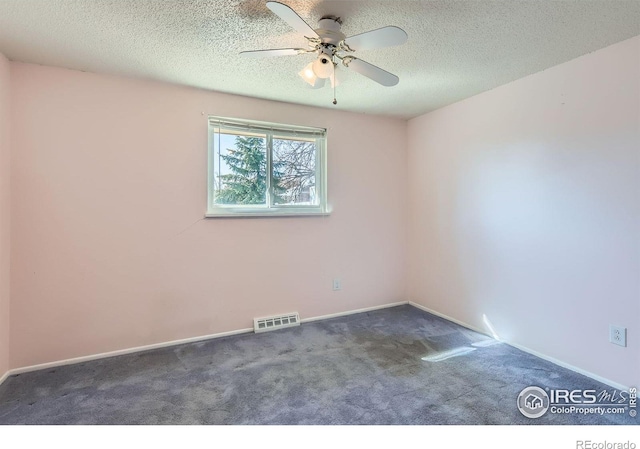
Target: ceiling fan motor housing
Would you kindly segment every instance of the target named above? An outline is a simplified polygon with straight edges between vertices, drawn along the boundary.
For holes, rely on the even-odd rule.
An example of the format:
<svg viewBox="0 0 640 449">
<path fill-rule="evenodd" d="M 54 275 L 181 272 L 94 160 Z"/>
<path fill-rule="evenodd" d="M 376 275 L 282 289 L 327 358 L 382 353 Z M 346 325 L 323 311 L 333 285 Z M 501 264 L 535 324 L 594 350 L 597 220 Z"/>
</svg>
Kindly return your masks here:
<svg viewBox="0 0 640 449">
<path fill-rule="evenodd" d="M 347 37 L 341 32 L 341 20 L 334 16 L 326 16 L 318 21 L 319 29 L 314 30 L 320 38 L 322 43 L 337 45 Z"/>
</svg>

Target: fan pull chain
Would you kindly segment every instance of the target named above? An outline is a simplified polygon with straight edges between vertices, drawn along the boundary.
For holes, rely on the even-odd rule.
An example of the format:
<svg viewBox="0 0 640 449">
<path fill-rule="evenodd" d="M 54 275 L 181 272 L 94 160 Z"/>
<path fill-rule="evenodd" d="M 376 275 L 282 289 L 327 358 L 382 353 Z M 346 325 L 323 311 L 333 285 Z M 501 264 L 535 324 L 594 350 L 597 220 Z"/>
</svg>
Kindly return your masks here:
<svg viewBox="0 0 640 449">
<path fill-rule="evenodd" d="M 333 93 L 334 98 L 333 99 L 333 104 L 337 106 L 336 91 L 337 78 L 336 73 L 336 65 L 333 61 L 333 57 L 332 59 L 333 67 L 333 77 L 332 81 Z"/>
<path fill-rule="evenodd" d="M 337 105 L 336 92 L 336 87 L 335 76 L 334 74 L 333 91 L 334 95 L 333 102 L 334 105 Z"/>
</svg>

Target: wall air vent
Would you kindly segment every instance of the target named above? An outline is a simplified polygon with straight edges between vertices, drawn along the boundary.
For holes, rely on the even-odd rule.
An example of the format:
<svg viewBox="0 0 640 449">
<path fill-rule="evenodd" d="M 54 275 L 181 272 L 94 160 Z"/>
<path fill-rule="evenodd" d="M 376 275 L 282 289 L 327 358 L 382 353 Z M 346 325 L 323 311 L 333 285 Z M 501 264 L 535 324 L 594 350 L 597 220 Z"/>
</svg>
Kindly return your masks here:
<svg viewBox="0 0 640 449">
<path fill-rule="evenodd" d="M 254 332 L 258 333 L 295 326 L 299 326 L 300 324 L 299 314 L 296 312 L 277 316 L 259 318 L 254 318 Z"/>
</svg>

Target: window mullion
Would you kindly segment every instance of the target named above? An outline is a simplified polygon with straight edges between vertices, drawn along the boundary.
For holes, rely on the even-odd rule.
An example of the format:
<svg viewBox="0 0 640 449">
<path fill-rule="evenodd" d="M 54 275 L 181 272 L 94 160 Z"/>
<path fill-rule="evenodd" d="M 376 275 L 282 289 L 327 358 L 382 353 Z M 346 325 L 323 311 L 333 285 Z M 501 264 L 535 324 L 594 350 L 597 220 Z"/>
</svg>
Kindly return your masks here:
<svg viewBox="0 0 640 449">
<path fill-rule="evenodd" d="M 267 163 L 266 172 L 266 198 L 267 208 L 271 208 L 273 203 L 273 193 L 272 189 L 273 181 L 272 156 L 273 152 L 273 133 L 267 133 L 266 136 L 267 143 L 266 148 L 267 153 L 266 156 Z"/>
</svg>

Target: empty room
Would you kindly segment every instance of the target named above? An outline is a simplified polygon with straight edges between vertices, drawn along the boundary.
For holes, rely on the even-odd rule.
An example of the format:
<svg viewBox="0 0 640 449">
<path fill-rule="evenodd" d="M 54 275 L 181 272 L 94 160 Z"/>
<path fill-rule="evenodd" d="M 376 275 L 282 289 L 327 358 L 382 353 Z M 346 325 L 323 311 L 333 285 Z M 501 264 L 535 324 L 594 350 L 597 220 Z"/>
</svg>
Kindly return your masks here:
<svg viewBox="0 0 640 449">
<path fill-rule="evenodd" d="M 638 430 L 636 388 L 640 383 L 640 2 L 633 0 L 416 1 L 0 0 L 0 424 L 281 425 L 452 425 L 617 426 L 617 432 Z"/>
</svg>

